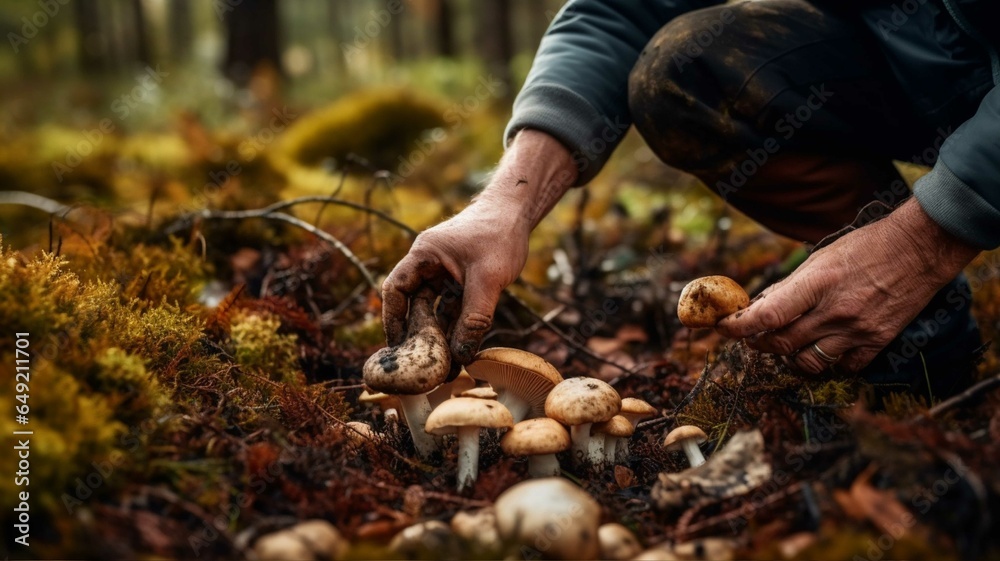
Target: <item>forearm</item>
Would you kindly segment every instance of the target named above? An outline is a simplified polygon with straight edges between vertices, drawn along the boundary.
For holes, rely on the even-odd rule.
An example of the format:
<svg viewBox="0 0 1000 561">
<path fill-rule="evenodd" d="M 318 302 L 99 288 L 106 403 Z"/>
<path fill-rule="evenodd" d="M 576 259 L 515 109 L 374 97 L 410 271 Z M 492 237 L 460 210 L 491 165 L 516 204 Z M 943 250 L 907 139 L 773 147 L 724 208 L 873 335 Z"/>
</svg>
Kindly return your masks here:
<svg viewBox="0 0 1000 561">
<path fill-rule="evenodd" d="M 530 129 L 524 129 L 512 140 L 487 188 L 476 199 L 475 204 L 487 205 L 514 218 L 529 232 L 535 228 L 576 181 L 578 172 L 569 152 L 560 142 L 548 134 Z"/>
</svg>

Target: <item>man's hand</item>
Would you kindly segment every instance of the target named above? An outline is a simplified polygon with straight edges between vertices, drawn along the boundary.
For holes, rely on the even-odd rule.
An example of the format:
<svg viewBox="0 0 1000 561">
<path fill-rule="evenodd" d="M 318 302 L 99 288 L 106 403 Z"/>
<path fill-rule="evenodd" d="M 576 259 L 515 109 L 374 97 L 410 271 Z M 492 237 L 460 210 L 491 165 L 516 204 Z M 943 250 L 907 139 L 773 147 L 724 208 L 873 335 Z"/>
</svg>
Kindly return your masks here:
<svg viewBox="0 0 1000 561">
<path fill-rule="evenodd" d="M 817 345 L 825 355 L 836 358 L 838 371 L 855 372 L 867 365 L 926 305 L 938 290 L 955 277 L 980 251 L 960 241 L 942 229 L 911 199 L 884 219 L 850 233 L 812 255 L 791 275 L 768 289 L 751 303 L 750 307 L 721 321 L 718 326 L 720 332 L 734 338 L 747 337 L 749 346 L 763 351 L 793 357 L 794 364 L 805 372 L 818 373 L 830 366 L 812 346 Z"/>
<path fill-rule="evenodd" d="M 423 285 L 445 295 L 444 304 L 457 297 L 455 283 L 462 287 L 461 309 L 451 330 L 450 343 L 453 359 L 462 365 L 470 362 L 492 324 L 493 315 L 502 290 L 516 279 L 525 265 L 530 233 L 573 183 L 578 175 L 569 153 L 558 141 L 544 133 L 523 129 L 510 145 L 488 186 L 466 209 L 450 219 L 421 233 L 414 242 L 408 254 L 397 265 L 383 283 L 383 320 L 387 342 L 391 345 L 400 344 L 405 336 L 405 321 L 409 300 Z"/>
</svg>

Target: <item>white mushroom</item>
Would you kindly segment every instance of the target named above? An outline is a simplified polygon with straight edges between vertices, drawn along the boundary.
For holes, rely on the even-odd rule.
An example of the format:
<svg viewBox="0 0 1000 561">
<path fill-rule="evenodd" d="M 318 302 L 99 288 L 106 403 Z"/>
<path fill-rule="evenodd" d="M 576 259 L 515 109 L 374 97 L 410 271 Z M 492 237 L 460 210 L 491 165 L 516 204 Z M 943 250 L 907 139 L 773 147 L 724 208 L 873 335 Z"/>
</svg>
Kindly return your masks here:
<svg viewBox="0 0 1000 561">
<path fill-rule="evenodd" d="M 601 510 L 597 502 L 587 493 L 564 479 L 552 477 L 533 480 L 517 484 L 500 495 L 495 502 L 496 521 L 501 540 L 512 548 L 519 556 L 529 553 L 538 557 L 553 559 L 597 559 L 599 555 L 598 531 Z"/>
<path fill-rule="evenodd" d="M 528 456 L 528 473 L 533 477 L 544 477 L 559 476 L 560 468 L 556 454 L 566 450 L 570 447 L 571 441 L 569 433 L 557 420 L 542 417 L 541 418 L 529 419 L 516 424 L 503 437 L 500 444 L 505 453 L 514 456 Z"/>
<path fill-rule="evenodd" d="M 498 401 L 468 397 L 458 397 L 445 401 L 429 415 L 426 425 L 426 431 L 431 434 L 440 436 L 456 433 L 458 437 L 458 463 L 457 486 L 460 492 L 475 482 L 478 472 L 480 428 L 492 429 L 513 427 L 513 422 L 510 412 Z"/>
<path fill-rule="evenodd" d="M 286 529 L 262 536 L 255 543 L 253 549 L 256 558 L 262 561 L 314 561 L 315 556 L 306 543 L 297 535 Z"/>
<path fill-rule="evenodd" d="M 671 451 L 683 450 L 690 463 L 691 467 L 696 467 L 705 463 L 705 458 L 698 446 L 706 440 L 707 436 L 702 429 L 695 426 L 685 425 L 676 428 L 667 435 L 663 442 L 663 446 L 666 450 Z"/>
<path fill-rule="evenodd" d="M 365 384 L 374 390 L 399 397 L 418 455 L 426 460 L 438 449 L 434 439 L 424 431 L 424 425 L 431 410 L 426 394 L 442 383 L 447 377 L 450 367 L 450 353 L 446 339 L 433 313 L 433 297 L 425 292 L 411 298 L 407 335 L 401 346 L 382 348 L 368 359 L 363 368 Z"/>
<path fill-rule="evenodd" d="M 344 555 L 348 545 L 338 530 L 330 522 L 320 519 L 313 519 L 301 522 L 292 527 L 289 531 L 299 537 L 313 553 L 317 558 L 326 560 L 341 559 Z"/>
<path fill-rule="evenodd" d="M 592 454 L 600 454 L 599 463 L 615 464 L 617 456 L 617 449 L 623 442 L 627 446 L 628 440 L 635 431 L 632 425 L 623 415 L 616 415 L 608 421 L 592 425 L 591 432 L 591 448 Z"/>
<path fill-rule="evenodd" d="M 617 523 L 608 523 L 599 527 L 598 532 L 602 559 L 618 561 L 630 559 L 642 553 L 642 547 L 633 533 L 621 524 Z"/>
<path fill-rule="evenodd" d="M 499 399 L 510 411 L 515 423 L 525 419 L 544 416 L 544 407 L 546 396 L 563 378 L 555 367 L 537 355 L 517 349 L 498 347 L 480 351 L 466 369 L 473 378 L 488 382 L 499 395 Z"/>
<path fill-rule="evenodd" d="M 590 450 L 591 424 L 607 421 L 616 415 L 620 409 L 621 399 L 617 392 L 609 384 L 593 378 L 581 377 L 566 380 L 557 385 L 549 394 L 545 403 L 545 414 L 561 423 L 570 427 L 574 458 L 588 460 L 592 463 L 599 464 L 603 462 L 603 448 Z"/>
<path fill-rule="evenodd" d="M 629 397 L 630 398 L 623 398 L 621 408 L 619 415 L 623 416 L 631 423 L 634 430 L 641 420 L 655 416 L 658 410 L 643 400 Z M 629 439 L 623 439 L 618 441 L 615 453 L 617 461 L 626 461 L 629 454 Z"/>
</svg>

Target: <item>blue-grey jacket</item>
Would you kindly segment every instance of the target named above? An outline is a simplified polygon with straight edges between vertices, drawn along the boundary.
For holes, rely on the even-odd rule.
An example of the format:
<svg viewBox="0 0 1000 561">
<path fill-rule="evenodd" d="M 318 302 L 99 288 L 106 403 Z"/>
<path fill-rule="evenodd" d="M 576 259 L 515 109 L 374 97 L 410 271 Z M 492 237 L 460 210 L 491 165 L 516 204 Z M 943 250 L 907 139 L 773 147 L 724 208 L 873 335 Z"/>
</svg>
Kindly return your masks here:
<svg viewBox="0 0 1000 561">
<path fill-rule="evenodd" d="M 931 113 L 943 100 L 977 93 L 971 89 L 987 90 L 974 116 L 959 127 L 944 141 L 932 171 L 917 182 L 913 190 L 923 209 L 947 231 L 985 250 L 1000 247 L 1000 87 L 1000 60 L 996 57 L 1000 41 L 1000 0 L 829 0 L 833 9 L 855 10 L 879 41 L 890 64 L 915 108 Z M 542 41 L 522 92 L 517 97 L 505 136 L 508 142 L 520 128 L 535 128 L 555 136 L 571 150 L 581 172 L 578 183 L 587 183 L 603 166 L 622 134 L 615 134 L 630 125 L 627 95 L 628 75 L 645 45 L 664 24 L 686 12 L 720 3 L 712 0 L 570 0 L 555 18 Z M 962 42 L 983 49 L 980 57 L 948 50 L 962 32 L 975 40 Z M 595 153 L 586 146 L 602 136 L 612 147 Z M 907 8 L 907 25 L 895 26 L 900 10 Z M 969 60 L 986 61 L 970 69 Z M 924 68 L 935 68 L 935 74 L 920 71 Z"/>
</svg>

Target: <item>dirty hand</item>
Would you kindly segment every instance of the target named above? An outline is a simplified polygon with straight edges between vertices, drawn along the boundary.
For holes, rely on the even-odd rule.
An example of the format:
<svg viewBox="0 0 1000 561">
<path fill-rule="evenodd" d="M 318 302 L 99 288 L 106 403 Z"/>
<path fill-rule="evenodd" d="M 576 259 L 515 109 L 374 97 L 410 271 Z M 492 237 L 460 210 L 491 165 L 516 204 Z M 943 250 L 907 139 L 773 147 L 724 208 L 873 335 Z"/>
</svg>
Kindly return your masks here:
<svg viewBox="0 0 1000 561">
<path fill-rule="evenodd" d="M 718 323 L 719 332 L 731 337 L 746 337 L 750 346 L 762 351 L 791 357 L 795 366 L 808 373 L 818 373 L 829 367 L 833 358 L 838 371 L 855 372 L 867 365 L 926 305 L 938 290 L 955 277 L 979 252 L 942 229 L 911 199 L 884 219 L 852 232 L 815 253 L 787 278 L 769 288 L 745 310 L 736 313 Z"/>
<path fill-rule="evenodd" d="M 461 364 L 470 362 L 492 324 L 493 315 L 502 290 L 517 278 L 526 262 L 529 236 L 533 229 L 572 184 L 577 174 L 569 153 L 559 142 L 544 133 L 523 129 L 512 142 L 489 184 L 473 203 L 457 215 L 421 233 L 415 240 L 409 252 L 397 265 L 383 283 L 383 321 L 387 341 L 391 346 L 401 343 L 405 335 L 405 322 L 409 299 L 422 287 L 429 287 L 442 296 L 441 306 L 448 320 L 450 308 L 460 307 L 451 330 L 450 344 L 453 360 Z"/>
</svg>

